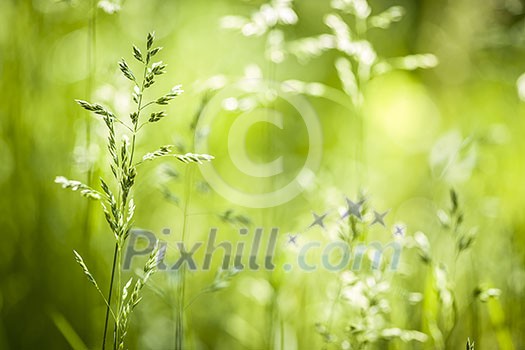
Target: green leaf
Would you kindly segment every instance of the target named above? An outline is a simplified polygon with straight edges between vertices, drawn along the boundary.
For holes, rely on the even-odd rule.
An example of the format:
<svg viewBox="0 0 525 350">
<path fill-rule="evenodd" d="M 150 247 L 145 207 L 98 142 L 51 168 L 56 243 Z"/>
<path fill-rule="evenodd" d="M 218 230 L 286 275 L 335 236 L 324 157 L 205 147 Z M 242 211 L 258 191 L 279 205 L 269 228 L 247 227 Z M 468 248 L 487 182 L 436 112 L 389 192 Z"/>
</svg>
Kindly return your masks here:
<svg viewBox="0 0 525 350">
<path fill-rule="evenodd" d="M 149 71 L 150 71 L 151 74 L 156 75 L 161 75 L 165 73 L 166 73 L 165 68 L 168 66 L 165 64 L 161 61 L 160 61 L 158 62 L 153 63 Z"/>
<path fill-rule="evenodd" d="M 141 52 L 139 48 L 134 45 L 133 46 L 133 54 L 134 56 L 138 61 L 143 62 L 143 57 Z"/>
<path fill-rule="evenodd" d="M 167 116 L 164 110 L 159 112 L 155 112 L 151 113 L 150 117 L 148 121 L 151 122 L 156 122 Z"/>
<path fill-rule="evenodd" d="M 182 89 L 182 85 L 178 85 L 174 86 L 170 91 L 170 92 L 156 100 L 155 103 L 161 105 L 167 105 L 169 101 L 173 100 L 176 97 L 182 94 L 185 91 Z"/>
<path fill-rule="evenodd" d="M 150 57 L 154 57 L 161 49 L 162 51 L 162 47 L 158 47 L 156 48 L 155 48 L 150 51 L 149 52 Z"/>
<path fill-rule="evenodd" d="M 152 46 L 154 41 L 155 36 L 155 32 L 152 32 L 148 34 L 147 39 L 147 48 L 148 50 L 151 49 Z"/>
<path fill-rule="evenodd" d="M 136 80 L 136 79 L 134 75 L 126 61 L 122 58 L 119 62 L 118 64 L 120 69 L 124 76 L 130 80 L 135 82 Z M 136 55 L 135 57 L 138 59 Z"/>
<path fill-rule="evenodd" d="M 83 260 L 83 259 L 77 251 L 73 250 L 74 255 L 75 257 L 75 261 L 79 264 L 83 271 L 86 276 L 91 283 L 98 289 L 99 289 L 98 285 L 92 274 L 90 272 Z"/>
</svg>

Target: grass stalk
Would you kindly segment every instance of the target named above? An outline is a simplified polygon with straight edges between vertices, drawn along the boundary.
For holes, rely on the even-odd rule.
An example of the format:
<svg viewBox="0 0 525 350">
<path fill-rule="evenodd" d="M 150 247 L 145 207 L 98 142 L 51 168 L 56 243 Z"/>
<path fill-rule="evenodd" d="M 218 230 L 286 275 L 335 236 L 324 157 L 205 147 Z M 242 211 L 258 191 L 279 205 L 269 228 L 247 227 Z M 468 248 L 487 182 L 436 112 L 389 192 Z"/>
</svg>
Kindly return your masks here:
<svg viewBox="0 0 525 350">
<path fill-rule="evenodd" d="M 55 182 L 70 190 L 79 192 L 82 196 L 99 202 L 103 210 L 107 222 L 116 241 L 113 259 L 108 301 L 104 298 L 94 277 L 88 269 L 82 257 L 74 250 L 75 258 L 86 276 L 102 296 L 107 306 L 102 343 L 102 349 L 105 349 L 110 313 L 115 320 L 113 349 L 124 349 L 124 344 L 129 325 L 130 315 L 141 299 L 141 292 L 149 277 L 156 271 L 160 256 L 164 254 L 157 243 L 144 267 L 142 276 L 131 278 L 122 288 L 122 251 L 133 226 L 135 206 L 133 198 L 133 189 L 136 182 L 137 167 L 145 161 L 163 157 L 173 157 L 184 163 L 200 163 L 214 159 L 210 156 L 189 153 L 182 155 L 170 153 L 172 146 L 164 146 L 154 152 L 146 154 L 141 161 L 134 163 L 137 133 L 142 126 L 157 122 L 166 117 L 165 111 L 153 112 L 147 120 L 141 122 L 141 118 L 143 96 L 147 89 L 153 85 L 157 77 L 165 73 L 166 66 L 162 61 L 151 63 L 151 59 L 160 51 L 161 47 L 153 48 L 154 33 L 148 34 L 145 55 L 137 47 L 133 45 L 133 57 L 143 65 L 143 78 L 140 85 L 127 62 L 123 58 L 118 64 L 123 75 L 134 84 L 132 99 L 137 105 L 136 111 L 130 114 L 131 127 L 102 105 L 81 100 L 76 101 L 82 108 L 99 116 L 107 127 L 107 147 L 110 157 L 110 168 L 116 185 L 114 189 L 101 178 L 100 183 L 102 191 L 97 191 L 90 186 L 61 176 L 56 178 Z M 166 105 L 183 92 L 179 84 L 169 92 L 153 100 L 146 105 Z M 133 133 L 131 145 L 127 134 L 117 134 L 115 126 L 116 122 L 122 124 Z M 114 291 L 117 287 L 115 311 L 112 308 Z"/>
<path fill-rule="evenodd" d="M 109 316 L 111 308 L 112 295 L 113 289 L 113 285 L 115 273 L 117 259 L 117 255 L 118 245 L 116 242 L 115 246 L 113 258 L 112 269 L 109 287 L 108 298 L 108 304 L 106 310 L 104 329 L 102 344 L 102 350 L 106 350 L 105 349 L 109 320 Z"/>
<path fill-rule="evenodd" d="M 175 350 L 181 350 L 184 348 L 185 342 L 184 326 L 185 320 L 185 309 L 190 305 L 186 305 L 185 301 L 186 277 L 186 267 L 183 263 L 180 267 L 177 273 L 179 274 L 177 289 L 177 296 L 176 305 L 177 311 L 175 323 Z M 185 243 L 189 213 L 188 212 L 191 200 L 191 186 L 193 173 L 191 168 L 186 168 L 185 175 L 184 196 L 185 198 L 183 206 L 183 219 L 181 237 L 181 242 L 184 247 Z"/>
</svg>

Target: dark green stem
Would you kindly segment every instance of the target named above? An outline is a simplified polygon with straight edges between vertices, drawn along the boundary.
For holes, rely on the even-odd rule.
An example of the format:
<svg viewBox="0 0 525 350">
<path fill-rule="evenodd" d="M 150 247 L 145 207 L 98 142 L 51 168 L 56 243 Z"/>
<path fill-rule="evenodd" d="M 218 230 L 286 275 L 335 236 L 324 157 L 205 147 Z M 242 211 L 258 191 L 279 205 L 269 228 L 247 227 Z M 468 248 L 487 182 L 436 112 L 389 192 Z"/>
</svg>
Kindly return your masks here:
<svg viewBox="0 0 525 350">
<path fill-rule="evenodd" d="M 102 346 L 102 350 L 106 349 L 105 348 L 109 319 L 110 309 L 112 297 L 113 284 L 114 280 L 116 264 L 117 259 L 118 243 L 116 243 L 114 252 L 111 276 L 108 297 L 108 303 L 106 311 L 105 322 L 103 338 Z"/>
</svg>

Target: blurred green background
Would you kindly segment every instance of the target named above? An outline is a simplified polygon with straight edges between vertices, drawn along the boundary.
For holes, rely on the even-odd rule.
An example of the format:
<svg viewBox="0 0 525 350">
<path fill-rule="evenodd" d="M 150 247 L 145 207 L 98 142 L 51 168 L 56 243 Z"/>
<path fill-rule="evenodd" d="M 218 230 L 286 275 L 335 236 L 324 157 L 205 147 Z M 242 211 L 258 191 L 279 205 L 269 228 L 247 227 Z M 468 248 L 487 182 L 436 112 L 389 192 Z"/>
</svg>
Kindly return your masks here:
<svg viewBox="0 0 525 350">
<path fill-rule="evenodd" d="M 363 185 L 377 208 L 392 208 L 386 219 L 389 226 L 403 221 L 410 236 L 419 229 L 428 235 L 436 255 L 449 260 L 450 245 L 436 218 L 436 209 L 448 206 L 448 192 L 452 186 L 459 194 L 466 225 L 479 227 L 475 244 L 456 264 L 454 286 L 460 309 L 466 306 L 447 342 L 447 349 L 464 348 L 467 337 L 473 337 L 479 349 L 524 349 L 525 245 L 525 160 L 525 103 L 519 100 L 516 81 L 525 70 L 525 7 L 520 0 L 391 1 L 375 0 L 370 3 L 375 12 L 396 4 L 406 8 L 406 18 L 386 31 L 372 30 L 369 38 L 383 58 L 430 52 L 438 57 L 440 64 L 435 68 L 410 72 L 393 71 L 371 81 L 365 89 L 363 159 L 354 159 L 356 118 L 346 109 L 325 99 L 307 97 L 319 116 L 324 138 L 322 163 L 311 186 L 297 198 L 276 208 L 250 209 L 229 202 L 205 185 L 197 167 L 173 162 L 152 163 L 141 168 L 136 192 L 137 226 L 159 234 L 164 227 L 179 233 L 183 214 L 179 206 L 166 199 L 167 189 L 180 199 L 192 192 L 189 241 L 205 239 L 210 227 L 219 227 L 221 239 L 238 239 L 238 225 L 222 221 L 219 215 L 229 209 L 250 218 L 250 227 L 279 227 L 282 240 L 288 232 L 300 232 L 312 222 L 311 211 L 324 212 L 344 205 L 344 194 L 354 198 Z M 106 103 L 118 112 L 126 109 L 130 86 L 119 74 L 116 63 L 122 56 L 131 62 L 130 44 L 143 45 L 147 32 L 155 30 L 163 61 L 168 64 L 168 72 L 153 89 L 161 93 L 180 83 L 186 92 L 170 106 L 162 127 L 148 128 L 142 135 L 137 148 L 141 154 L 173 142 L 193 151 L 191 126 L 203 96 L 195 82 L 220 74 L 230 77 L 242 76 L 246 65 L 258 63 L 266 77 L 276 81 L 296 79 L 308 82 L 317 81 L 341 90 L 331 52 L 301 65 L 292 55 L 278 66 L 270 66 L 264 59 L 264 38 L 248 38 L 219 28 L 220 17 L 231 14 L 247 16 L 261 5 L 260 1 L 214 0 L 125 0 L 120 11 L 109 15 L 88 1 L 0 0 L 0 221 L 2 229 L 0 248 L 0 349 L 59 349 L 100 347 L 105 307 L 74 261 L 71 250 L 79 250 L 104 291 L 108 283 L 114 242 L 98 207 L 52 183 L 56 175 L 86 181 L 90 163 L 94 178 L 107 175 L 104 125 L 74 104 L 76 98 Z M 335 274 L 324 271 L 288 274 L 277 272 L 241 272 L 227 289 L 197 299 L 187 314 L 188 349 L 322 349 L 323 341 L 313 325 L 325 321 Z M 161 272 L 153 278 L 152 286 L 166 291 L 165 299 L 148 289 L 133 318 L 128 345 L 132 349 L 170 349 L 174 336 L 169 274 Z M 401 290 L 423 293 L 426 268 L 415 255 L 406 258 L 404 269 L 392 284 L 390 322 L 399 327 L 427 332 L 422 321 L 428 302 L 412 306 L 403 302 Z M 328 32 L 321 19 L 330 9 L 328 0 L 298 0 L 293 4 L 299 18 L 298 24 L 283 29 L 288 40 Z M 273 159 L 288 143 L 266 145 L 263 132 L 254 131 L 249 146 L 263 158 Z M 480 282 L 501 289 L 501 298 L 470 308 L 471 293 Z M 192 273 L 188 281 L 188 295 L 194 295 L 213 280 L 214 271 Z M 370 349 L 434 348 L 431 338 L 425 343 L 379 342 Z M 290 140 L 298 130 L 283 130 L 279 137 Z M 166 175 L 167 166 L 181 175 L 175 178 Z M 226 130 L 216 136 L 225 143 L 228 136 Z M 278 248 L 280 258 L 288 254 L 281 243 Z M 322 229 L 308 232 L 323 238 Z M 376 233 L 389 239 L 388 229 Z M 355 172 L 366 165 L 366 176 Z M 86 140 L 87 125 L 91 128 L 90 139 Z M 300 158 L 304 148 L 293 153 Z"/>
</svg>

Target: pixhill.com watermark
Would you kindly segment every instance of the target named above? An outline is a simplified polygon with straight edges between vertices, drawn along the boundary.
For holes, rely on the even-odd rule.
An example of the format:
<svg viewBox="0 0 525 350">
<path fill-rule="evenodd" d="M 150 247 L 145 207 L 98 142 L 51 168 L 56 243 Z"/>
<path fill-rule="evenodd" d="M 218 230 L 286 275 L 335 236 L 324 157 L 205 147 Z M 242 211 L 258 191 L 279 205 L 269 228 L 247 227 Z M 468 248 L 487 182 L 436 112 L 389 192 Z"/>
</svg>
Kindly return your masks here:
<svg viewBox="0 0 525 350">
<path fill-rule="evenodd" d="M 199 169 L 210 186 L 219 194 L 229 201 L 245 207 L 256 208 L 274 207 L 287 202 L 299 195 L 310 183 L 321 163 L 323 146 L 322 127 L 316 112 L 305 97 L 288 84 L 263 79 L 259 74 L 249 74 L 249 76 L 224 86 L 208 100 L 200 114 L 196 125 L 195 152 L 207 154 L 216 154 L 213 140 L 219 137 L 221 148 L 225 140 L 223 132 L 227 129 L 227 153 Z M 279 130 L 288 135 L 293 132 L 294 137 L 285 139 L 290 143 L 288 149 L 282 149 L 274 160 L 269 161 L 260 154 L 251 154 L 248 145 L 249 135 L 260 123 L 269 128 Z M 290 155 L 286 155 L 290 149 L 307 149 L 307 154 L 302 154 L 302 159 L 293 170 L 286 170 L 285 163 Z M 260 148 L 265 150 L 279 144 L 279 140 L 268 135 L 260 138 L 256 141 L 267 146 Z M 239 186 L 239 176 L 253 185 L 247 187 Z M 268 179 L 274 184 L 279 186 L 268 186 Z M 293 156 L 295 160 L 299 156 L 294 152 Z M 229 166 L 220 166 L 223 162 Z"/>
<path fill-rule="evenodd" d="M 223 269 L 234 268 L 238 270 L 246 270 L 257 271 L 262 270 L 273 271 L 280 268 L 286 272 L 297 271 L 310 272 L 321 269 L 335 272 L 345 270 L 359 270 L 365 268 L 377 269 L 384 265 L 391 270 L 397 270 L 402 250 L 402 245 L 397 239 L 386 243 L 374 242 L 349 244 L 343 241 L 336 241 L 326 242 L 318 240 L 308 240 L 304 243 L 298 243 L 298 235 L 281 235 L 278 228 L 272 228 L 268 230 L 257 228 L 251 231 L 243 227 L 238 231 L 239 235 L 237 240 L 230 239 L 224 240 L 219 239 L 219 229 L 211 228 L 205 240 L 188 243 L 179 241 L 158 240 L 154 233 L 144 230 L 133 230 L 124 254 L 124 262 L 123 269 L 128 270 L 132 267 L 134 258 L 150 255 L 158 241 L 160 248 L 163 252 L 157 264 L 159 271 L 171 271 L 186 268 L 193 271 L 207 271 L 217 266 Z M 276 250 L 281 243 L 288 246 L 286 259 L 276 259 Z M 163 234 L 169 234 L 170 230 L 164 229 Z"/>
</svg>

